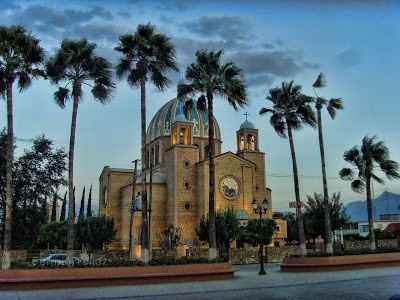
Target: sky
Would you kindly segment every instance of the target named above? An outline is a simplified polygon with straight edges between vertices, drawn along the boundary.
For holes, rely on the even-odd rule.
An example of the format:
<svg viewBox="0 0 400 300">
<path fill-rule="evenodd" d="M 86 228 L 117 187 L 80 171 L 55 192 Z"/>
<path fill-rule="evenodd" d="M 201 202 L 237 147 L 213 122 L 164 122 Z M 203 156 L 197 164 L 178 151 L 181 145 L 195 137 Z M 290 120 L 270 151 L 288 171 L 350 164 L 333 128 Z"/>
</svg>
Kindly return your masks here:
<svg viewBox="0 0 400 300">
<path fill-rule="evenodd" d="M 224 151 L 236 151 L 235 136 L 246 112 L 259 131 L 260 147 L 266 154 L 267 184 L 272 190 L 273 210 L 288 211 L 288 202 L 294 200 L 291 160 L 288 141 L 278 136 L 270 126 L 268 117 L 258 115 L 259 108 L 270 105 L 265 99 L 269 90 L 284 81 L 292 80 L 303 86 L 304 93 L 313 95 L 312 84 L 320 71 L 326 74 L 328 85 L 319 94 L 327 98 L 342 98 L 345 106 L 333 122 L 325 112 L 323 116 L 329 191 L 341 193 L 344 203 L 364 197 L 351 191 L 349 183 L 338 179 L 338 171 L 346 165 L 343 160 L 343 152 L 360 143 L 364 134 L 377 135 L 390 149 L 392 159 L 400 161 L 400 143 L 398 129 L 400 106 L 398 88 L 400 64 L 400 3 L 396 1 L 372 0 L 335 0 L 205 1 L 180 0 L 152 1 L 139 0 L 121 1 L 13 1 L 0 0 L 0 25 L 22 24 L 38 38 L 50 57 L 63 38 L 75 39 L 84 37 L 97 44 L 97 53 L 116 63 L 119 57 L 113 49 L 117 43 L 119 35 L 134 32 L 138 24 L 151 23 L 171 38 L 176 48 L 180 72 L 170 74 L 171 84 L 163 93 L 148 85 L 148 121 L 165 102 L 176 96 L 176 83 L 183 75 L 188 64 L 194 61 L 194 54 L 197 49 L 224 50 L 224 62 L 232 61 L 242 68 L 246 79 L 249 105 L 236 113 L 222 98 L 215 101 L 215 114 L 221 128 Z M 93 184 L 94 192 L 98 196 L 98 179 L 103 166 L 128 168 L 140 152 L 140 92 L 121 81 L 114 92 L 112 102 L 106 105 L 96 102 L 86 89 L 78 113 L 75 159 L 75 182 L 79 196 L 83 188 Z M 15 90 L 14 113 L 15 133 L 18 138 L 29 139 L 44 134 L 58 146 L 68 150 L 71 115 L 71 104 L 62 110 L 52 101 L 56 87 L 43 80 L 36 80 L 28 90 L 21 93 Z M 315 192 L 322 192 L 322 183 L 317 131 L 310 128 L 305 128 L 294 135 L 298 161 L 302 198 Z M 385 191 L 400 192 L 400 182 L 387 182 L 382 186 L 375 185 L 375 195 Z M 0 128 L 5 126 L 5 102 L 0 101 Z M 29 142 L 18 141 L 17 155 L 30 146 Z"/>
</svg>

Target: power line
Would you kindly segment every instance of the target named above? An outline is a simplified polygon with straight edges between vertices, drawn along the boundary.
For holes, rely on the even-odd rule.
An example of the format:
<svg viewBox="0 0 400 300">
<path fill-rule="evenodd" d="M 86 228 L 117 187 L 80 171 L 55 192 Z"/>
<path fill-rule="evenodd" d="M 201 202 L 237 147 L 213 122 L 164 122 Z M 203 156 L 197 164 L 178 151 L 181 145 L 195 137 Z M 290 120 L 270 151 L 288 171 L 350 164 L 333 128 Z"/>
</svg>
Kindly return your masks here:
<svg viewBox="0 0 400 300">
<path fill-rule="evenodd" d="M 267 173 L 268 178 L 269 177 L 282 178 L 291 178 L 294 176 L 290 174 L 276 173 Z M 323 176 L 315 175 L 307 175 L 299 174 L 300 179 L 301 178 L 316 179 L 321 179 L 322 177 Z M 336 180 L 343 180 L 339 177 L 335 176 L 327 176 L 327 179 Z"/>
</svg>

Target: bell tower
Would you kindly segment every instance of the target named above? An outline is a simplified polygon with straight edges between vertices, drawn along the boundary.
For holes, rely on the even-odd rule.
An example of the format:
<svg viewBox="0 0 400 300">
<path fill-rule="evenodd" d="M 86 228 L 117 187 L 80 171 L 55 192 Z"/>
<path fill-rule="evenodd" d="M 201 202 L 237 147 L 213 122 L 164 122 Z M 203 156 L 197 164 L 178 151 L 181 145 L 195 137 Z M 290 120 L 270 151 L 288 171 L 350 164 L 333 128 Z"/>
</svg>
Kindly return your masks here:
<svg viewBox="0 0 400 300">
<path fill-rule="evenodd" d="M 197 218 L 196 185 L 196 164 L 199 160 L 199 148 L 193 144 L 193 123 L 186 118 L 184 111 L 184 98 L 177 98 L 174 121 L 171 126 L 171 146 L 165 152 L 165 163 L 167 178 L 166 226 L 173 225 L 174 227 L 182 229 L 182 240 L 192 240 L 196 238 Z"/>
<path fill-rule="evenodd" d="M 252 123 L 248 120 L 248 113 L 245 113 L 246 119 L 241 125 L 239 130 L 237 132 L 237 151 L 238 153 L 245 152 L 258 152 L 259 150 L 258 135 L 258 129 L 256 129 Z"/>
<path fill-rule="evenodd" d="M 171 127 L 171 145 L 193 145 L 193 122 L 188 121 L 185 116 L 184 111 L 184 107 L 183 98 L 179 98 L 177 103 L 175 121 Z"/>
<path fill-rule="evenodd" d="M 254 163 L 253 175 L 252 176 L 253 194 L 255 201 L 262 201 L 266 200 L 268 204 L 268 211 L 267 216 L 271 218 L 271 197 L 267 194 L 265 174 L 266 167 L 265 164 L 266 164 L 265 153 L 260 151 L 259 144 L 259 138 L 258 129 L 256 129 L 252 122 L 248 121 L 248 115 L 249 114 L 245 113 L 246 119 L 241 125 L 237 133 L 237 152 L 238 156 L 242 157 Z"/>
</svg>

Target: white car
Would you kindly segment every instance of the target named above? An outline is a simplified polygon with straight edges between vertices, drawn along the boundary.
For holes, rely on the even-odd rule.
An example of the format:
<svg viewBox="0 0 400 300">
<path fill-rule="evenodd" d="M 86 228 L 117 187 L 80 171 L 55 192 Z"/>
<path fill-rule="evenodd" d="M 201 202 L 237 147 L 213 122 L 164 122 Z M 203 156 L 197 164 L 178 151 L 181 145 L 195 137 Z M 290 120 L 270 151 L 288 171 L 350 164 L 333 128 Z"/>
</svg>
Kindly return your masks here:
<svg viewBox="0 0 400 300">
<path fill-rule="evenodd" d="M 46 265 L 50 264 L 55 265 L 66 265 L 67 261 L 67 255 L 63 253 L 57 253 L 53 254 L 49 254 L 49 255 L 45 257 L 40 259 L 36 262 L 37 264 Z"/>
</svg>

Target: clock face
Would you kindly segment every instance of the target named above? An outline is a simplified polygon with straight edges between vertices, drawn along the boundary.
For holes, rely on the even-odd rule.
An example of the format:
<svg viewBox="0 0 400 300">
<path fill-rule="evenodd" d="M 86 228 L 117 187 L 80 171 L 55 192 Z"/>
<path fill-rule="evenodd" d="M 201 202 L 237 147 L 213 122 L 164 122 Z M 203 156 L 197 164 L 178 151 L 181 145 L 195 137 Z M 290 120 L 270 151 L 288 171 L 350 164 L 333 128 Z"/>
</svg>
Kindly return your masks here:
<svg viewBox="0 0 400 300">
<path fill-rule="evenodd" d="M 239 194 L 239 185 L 235 178 L 231 177 L 226 177 L 224 178 L 223 178 L 220 185 L 221 191 L 225 197 L 231 199 L 236 198 Z"/>
</svg>

